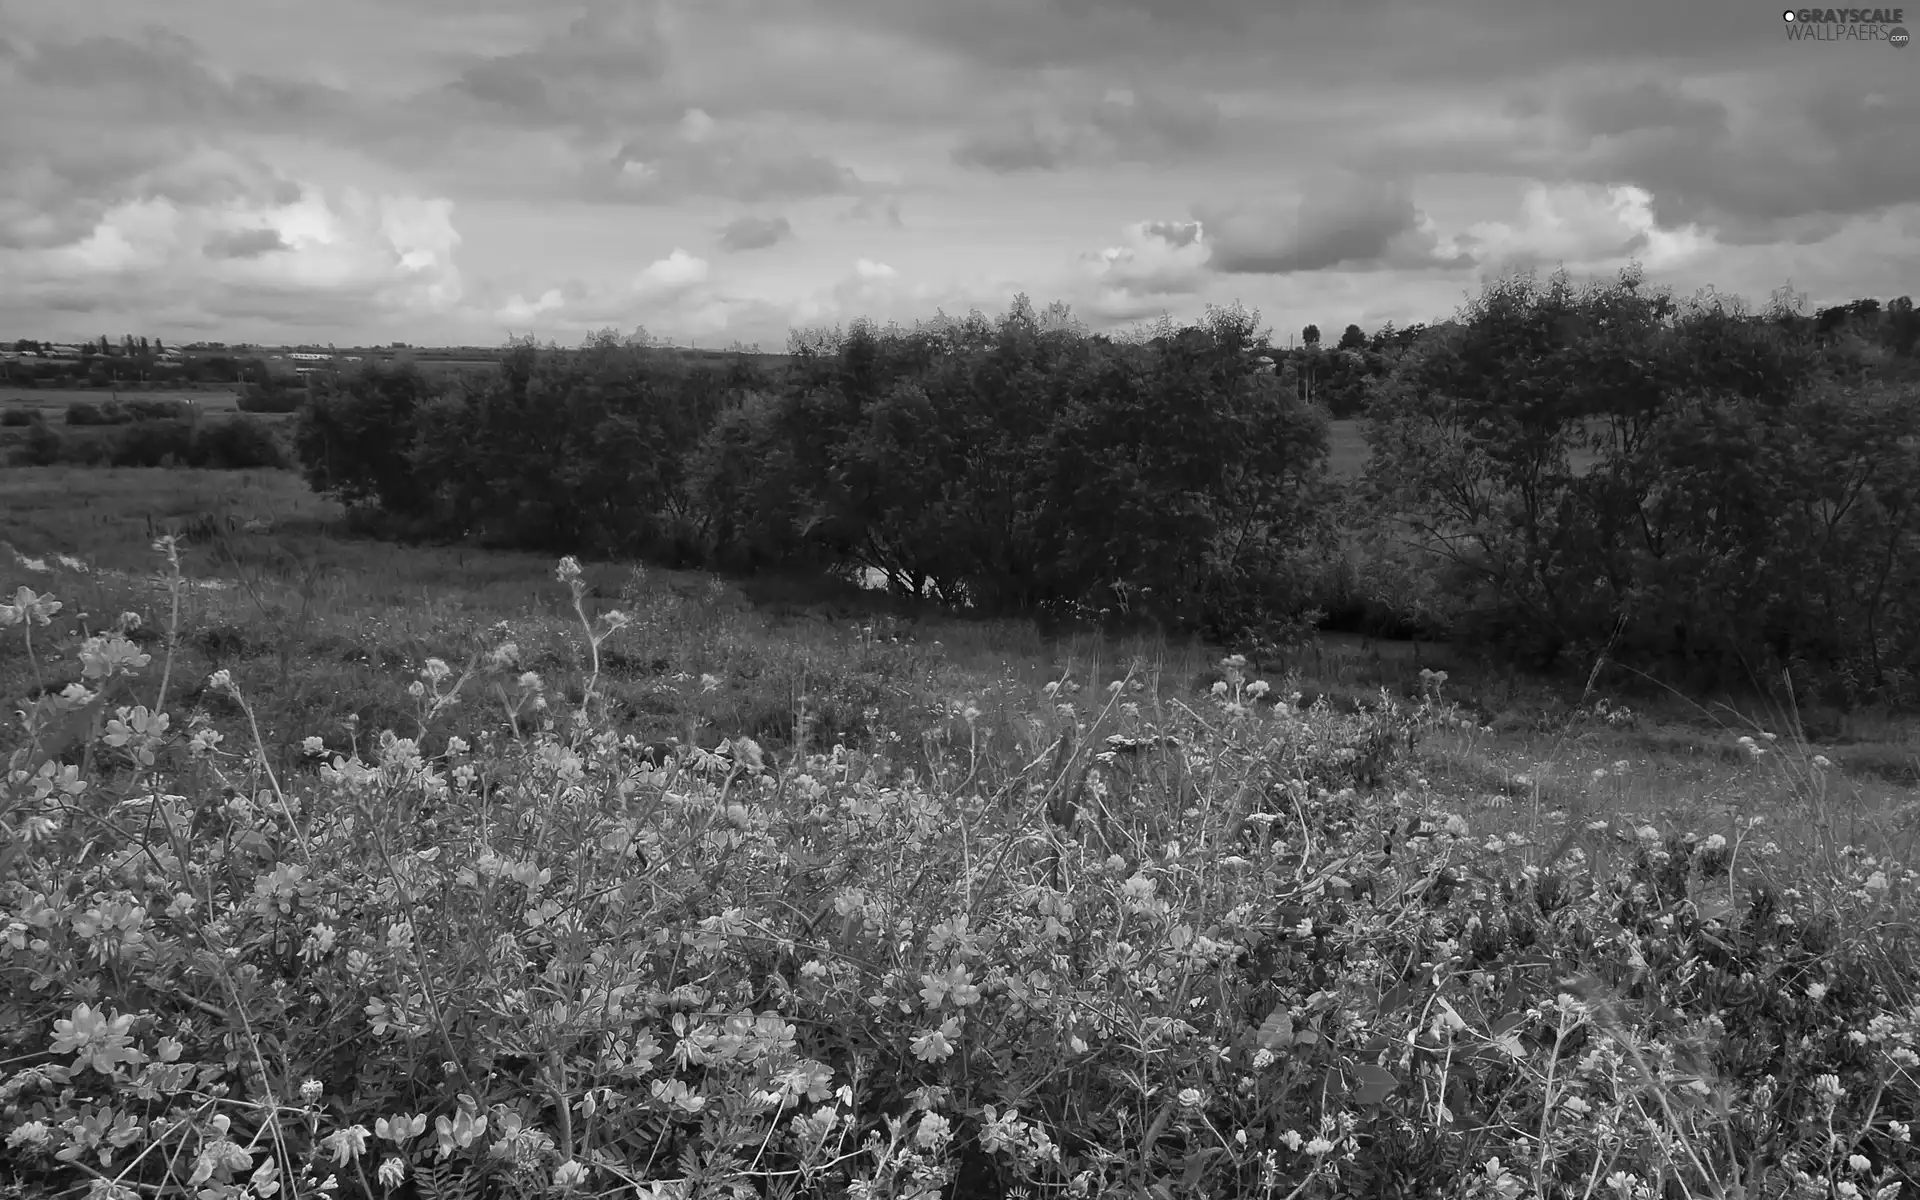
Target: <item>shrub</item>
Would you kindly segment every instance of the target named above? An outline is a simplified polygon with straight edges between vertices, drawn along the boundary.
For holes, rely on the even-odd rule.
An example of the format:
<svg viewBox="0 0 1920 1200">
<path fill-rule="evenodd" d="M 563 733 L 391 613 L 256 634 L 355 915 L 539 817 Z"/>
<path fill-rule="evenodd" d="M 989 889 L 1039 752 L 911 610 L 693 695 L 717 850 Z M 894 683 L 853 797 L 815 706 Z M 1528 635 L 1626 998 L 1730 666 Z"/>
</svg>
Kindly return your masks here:
<svg viewBox="0 0 1920 1200">
<path fill-rule="evenodd" d="M 246 393 L 239 397 L 237 404 L 240 412 L 266 414 L 289 414 L 298 412 L 307 399 L 307 389 L 284 389 L 271 392 L 263 392 L 251 386 Z"/>
<path fill-rule="evenodd" d="M 23 407 L 11 407 L 0 411 L 0 426 L 7 427 L 25 427 L 30 425 L 34 422 L 37 412 Z"/>
<path fill-rule="evenodd" d="M 127 404 L 113 398 L 100 404 L 84 401 L 73 402 L 68 405 L 65 418 L 67 424 L 77 426 L 96 426 L 125 424 L 135 419 Z"/>
<path fill-rule="evenodd" d="M 200 427 L 194 439 L 195 465 L 213 469 L 282 468 L 287 463 L 278 440 L 266 425 L 253 417 L 243 415 L 226 419 L 207 422 Z"/>
<path fill-rule="evenodd" d="M 191 420 L 195 414 L 192 406 L 182 400 L 159 400 L 140 398 L 135 398 L 122 402 L 129 421 L 175 420 Z"/>
<path fill-rule="evenodd" d="M 36 419 L 31 422 L 21 448 L 16 454 L 16 459 L 21 465 L 36 466 L 50 466 L 61 462 L 65 447 L 65 441 L 60 434 L 36 414 Z"/>
<path fill-rule="evenodd" d="M 192 424 L 179 420 L 140 420 L 124 426 L 114 439 L 110 460 L 112 465 L 120 467 L 156 467 L 164 465 L 167 459 L 191 465 L 194 461 L 194 428 Z"/>
</svg>

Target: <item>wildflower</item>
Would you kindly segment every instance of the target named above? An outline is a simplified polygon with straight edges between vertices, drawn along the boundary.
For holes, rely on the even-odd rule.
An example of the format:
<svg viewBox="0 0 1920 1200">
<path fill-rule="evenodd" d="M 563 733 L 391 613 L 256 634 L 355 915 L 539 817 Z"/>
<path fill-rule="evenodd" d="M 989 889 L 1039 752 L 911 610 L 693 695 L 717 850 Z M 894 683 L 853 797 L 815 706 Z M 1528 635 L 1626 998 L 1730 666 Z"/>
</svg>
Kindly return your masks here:
<svg viewBox="0 0 1920 1200">
<path fill-rule="evenodd" d="M 1178 1101 L 1181 1107 L 1188 1110 L 1198 1110 L 1204 1104 L 1204 1096 L 1200 1089 L 1189 1087 L 1181 1090 L 1178 1094 Z"/>
<path fill-rule="evenodd" d="M 1865 1173 L 1871 1170 L 1871 1161 L 1865 1156 L 1858 1154 L 1849 1155 L 1848 1162 L 1849 1167 L 1857 1173 Z"/>
<path fill-rule="evenodd" d="M 231 691 L 235 690 L 231 674 L 228 669 L 223 668 L 210 675 L 206 686 L 213 691 Z"/>
<path fill-rule="evenodd" d="M 557 1166 L 554 1171 L 553 1183 L 564 1191 L 585 1185 L 588 1169 L 585 1164 L 577 1160 L 570 1160 Z"/>
<path fill-rule="evenodd" d="M 134 643 L 119 635 L 109 637 L 95 637 L 87 639 L 80 649 L 84 677 L 91 679 L 106 679 L 116 674 L 129 674 L 151 662 L 151 656 L 138 650 Z"/>
<path fill-rule="evenodd" d="M 1468 835 L 1469 828 L 1465 820 L 1457 814 L 1451 814 L 1446 821 L 1446 829 L 1449 834 L 1456 837 L 1464 837 Z"/>
<path fill-rule="evenodd" d="M 917 1034 L 912 1041 L 910 1048 L 915 1057 L 926 1062 L 936 1062 L 943 1061 L 954 1053 L 954 1041 L 960 1035 L 960 1023 L 956 1018 L 948 1017 L 938 1029 L 924 1030 Z"/>
<path fill-rule="evenodd" d="M 923 1116 L 915 1132 L 915 1143 L 924 1149 L 936 1149 L 946 1144 L 951 1139 L 951 1126 L 948 1118 L 934 1112 L 927 1112 Z"/>
<path fill-rule="evenodd" d="M 1280 1140 L 1292 1150 L 1297 1151 L 1301 1148 L 1304 1140 L 1301 1134 L 1291 1129 L 1280 1135 Z"/>
<path fill-rule="evenodd" d="M 370 1136 L 369 1131 L 363 1126 L 357 1124 L 337 1131 L 322 1139 L 320 1143 L 321 1148 L 332 1155 L 336 1165 L 343 1166 L 358 1159 L 365 1150 Z"/>
<path fill-rule="evenodd" d="M 135 1065 L 146 1061 L 146 1055 L 132 1045 L 129 1031 L 136 1018 L 130 1013 L 108 1018 L 104 1011 L 97 1012 L 83 1002 L 74 1008 L 71 1018 L 54 1020 L 54 1038 L 50 1048 L 55 1055 L 78 1051 L 73 1065 L 76 1070 L 89 1066 L 101 1074 L 114 1075 L 120 1062 Z"/>
<path fill-rule="evenodd" d="M 1307 1154 L 1318 1157 L 1331 1153 L 1335 1147 L 1333 1142 L 1322 1136 L 1317 1136 L 1306 1144 L 1305 1150 Z"/>
<path fill-rule="evenodd" d="M 10 1131 L 6 1139 L 6 1146 L 11 1150 L 18 1150 L 24 1147 L 27 1152 L 37 1154 L 45 1153 L 53 1143 L 53 1133 L 51 1128 L 43 1121 L 29 1121 Z"/>
<path fill-rule="evenodd" d="M 376 1176 L 380 1184 L 387 1189 L 397 1188 L 406 1178 L 407 1170 L 405 1162 L 397 1157 L 388 1157 L 377 1169 Z"/>
<path fill-rule="evenodd" d="M 1830 769 L 1832 765 L 1830 760 L 1823 755 L 1816 754 L 1811 760 L 1813 766 L 1819 769 L 1824 770 Z"/>
<path fill-rule="evenodd" d="M 1807 985 L 1805 991 L 1807 996 L 1816 1003 L 1821 1002 L 1825 997 L 1829 989 L 1825 983 L 1815 982 Z"/>
<path fill-rule="evenodd" d="M 12 604 L 0 604 L 0 628 L 24 622 L 29 625 L 38 624 L 44 627 L 50 623 L 51 617 L 62 609 L 63 603 L 54 600 L 48 595 L 37 595 L 25 586 L 20 586 L 17 591 Z"/>
<path fill-rule="evenodd" d="M 391 1118 L 378 1118 L 375 1123 L 375 1135 L 400 1145 L 425 1132 L 427 1121 L 425 1114 L 415 1114 L 411 1116 L 398 1116 Z"/>
<path fill-rule="evenodd" d="M 310 736 L 303 739 L 302 746 L 303 753 L 309 756 L 318 756 L 322 754 L 325 748 L 323 740 L 318 736 Z"/>
<path fill-rule="evenodd" d="M 1814 1083 L 1814 1088 L 1817 1093 L 1830 1100 L 1837 1100 L 1844 1097 L 1846 1093 L 1837 1076 L 1831 1073 L 1824 1073 L 1816 1076 Z"/>
<path fill-rule="evenodd" d="M 438 1157 L 443 1161 L 452 1154 L 455 1148 L 465 1149 L 486 1132 L 489 1118 L 472 1110 L 474 1106 L 470 1098 L 463 1096 L 461 1109 L 451 1118 L 444 1116 L 435 1119 Z"/>
<path fill-rule="evenodd" d="M 681 1079 L 664 1080 L 652 1080 L 650 1091 L 653 1099 L 691 1114 L 699 1113 L 706 1107 L 707 1098 L 696 1093 Z"/>
<path fill-rule="evenodd" d="M 320 1080 L 309 1078 L 302 1082 L 299 1091 L 303 1102 L 309 1105 L 316 1104 L 323 1094 L 324 1086 Z"/>
<path fill-rule="evenodd" d="M 1911 1141 L 1911 1129 L 1907 1123 L 1894 1120 L 1889 1122 L 1889 1131 L 1896 1140 L 1903 1142 Z"/>
</svg>

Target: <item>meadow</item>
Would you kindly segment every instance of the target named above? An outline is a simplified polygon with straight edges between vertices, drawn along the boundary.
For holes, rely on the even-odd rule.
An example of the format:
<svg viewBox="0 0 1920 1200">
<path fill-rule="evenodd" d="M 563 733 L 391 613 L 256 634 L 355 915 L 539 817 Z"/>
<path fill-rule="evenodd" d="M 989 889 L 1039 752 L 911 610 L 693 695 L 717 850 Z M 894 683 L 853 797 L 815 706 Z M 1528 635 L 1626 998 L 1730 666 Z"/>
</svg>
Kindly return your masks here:
<svg viewBox="0 0 1920 1200">
<path fill-rule="evenodd" d="M 99 405 L 117 399 L 149 399 L 161 401 L 188 401 L 208 412 L 238 412 L 239 391 L 233 385 L 209 385 L 203 388 L 149 388 L 128 386 L 120 388 L 38 388 L 0 387 L 0 408 L 37 408 L 44 412 L 50 420 L 59 421 L 69 404 L 84 402 Z"/>
<path fill-rule="evenodd" d="M 1567 677 L 1525 676 L 1452 649 L 1325 636 L 1258 663 L 1207 645 L 901 610 L 858 590 L 367 539 L 291 473 L 13 467 L 0 474 L 0 687 L 23 720 L 0 737 L 11 771 L 0 794 L 0 1185 L 22 1196 L 1004 1196 L 1893 1197 L 1920 1175 L 1908 1124 L 1920 1107 L 1913 933 L 1916 725 L 1897 712 L 1794 714 L 1749 697 L 1686 698 L 1588 663 Z"/>
</svg>

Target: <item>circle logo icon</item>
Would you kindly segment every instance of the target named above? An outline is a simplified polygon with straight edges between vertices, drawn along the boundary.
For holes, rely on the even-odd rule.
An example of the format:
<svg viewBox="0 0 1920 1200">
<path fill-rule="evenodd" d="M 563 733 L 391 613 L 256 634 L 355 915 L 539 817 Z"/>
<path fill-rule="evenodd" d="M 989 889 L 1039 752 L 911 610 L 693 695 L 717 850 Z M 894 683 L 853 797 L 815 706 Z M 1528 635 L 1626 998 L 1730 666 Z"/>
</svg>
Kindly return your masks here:
<svg viewBox="0 0 1920 1200">
<path fill-rule="evenodd" d="M 1783 14 L 1783 19 L 1788 23 L 1793 23 L 1797 18 L 1797 13 L 1793 10 L 1786 10 Z"/>
<path fill-rule="evenodd" d="M 1904 27 L 1897 26 L 1888 31 L 1888 41 L 1896 47 L 1905 48 L 1910 44 L 1910 35 L 1908 30 Z"/>
</svg>

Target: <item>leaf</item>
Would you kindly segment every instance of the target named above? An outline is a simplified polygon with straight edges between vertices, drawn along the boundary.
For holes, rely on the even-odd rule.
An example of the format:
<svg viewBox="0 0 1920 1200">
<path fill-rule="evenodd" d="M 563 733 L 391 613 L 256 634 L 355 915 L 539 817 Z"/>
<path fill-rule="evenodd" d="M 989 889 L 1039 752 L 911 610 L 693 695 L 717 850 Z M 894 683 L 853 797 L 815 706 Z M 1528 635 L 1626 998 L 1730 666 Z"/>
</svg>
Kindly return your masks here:
<svg viewBox="0 0 1920 1200">
<path fill-rule="evenodd" d="M 1734 907 L 1730 896 L 1716 894 L 1703 896 L 1697 902 L 1699 918 L 1702 922 L 1717 921 L 1723 919 Z"/>
<path fill-rule="evenodd" d="M 1295 1040 L 1292 1020 L 1288 1010 L 1280 1008 L 1271 1013 L 1262 1023 L 1257 1034 L 1257 1040 L 1260 1047 L 1272 1052 L 1291 1046 Z"/>
<path fill-rule="evenodd" d="M 1352 1068 L 1356 1083 L 1354 1094 L 1358 1103 L 1368 1105 L 1380 1103 L 1399 1086 L 1399 1080 L 1384 1068 L 1371 1064 L 1362 1064 Z"/>
</svg>

